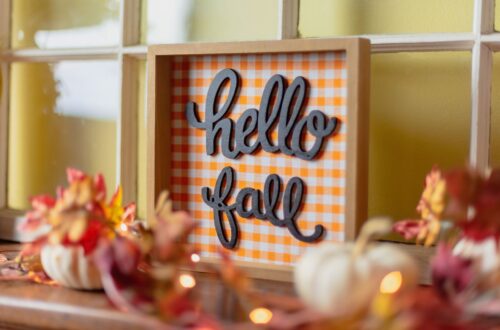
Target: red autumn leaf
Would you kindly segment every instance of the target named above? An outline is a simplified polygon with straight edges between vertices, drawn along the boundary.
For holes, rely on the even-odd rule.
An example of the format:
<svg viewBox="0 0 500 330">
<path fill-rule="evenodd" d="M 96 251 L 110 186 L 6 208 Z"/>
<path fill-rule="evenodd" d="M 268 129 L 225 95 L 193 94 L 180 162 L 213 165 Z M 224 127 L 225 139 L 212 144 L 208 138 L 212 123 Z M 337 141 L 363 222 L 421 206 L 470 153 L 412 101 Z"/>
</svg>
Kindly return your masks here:
<svg viewBox="0 0 500 330">
<path fill-rule="evenodd" d="M 25 232 L 28 232 L 33 231 L 38 229 L 42 223 L 42 219 L 37 211 L 31 211 L 27 212 L 24 219 L 19 225 L 18 230 Z"/>
<path fill-rule="evenodd" d="M 135 203 L 130 203 L 124 207 L 124 212 L 122 216 L 122 222 L 129 225 L 130 224 L 132 224 L 135 219 L 136 213 L 136 208 L 137 208 Z"/>
<path fill-rule="evenodd" d="M 31 242 L 23 245 L 23 247 L 19 254 L 22 257 L 35 255 L 39 253 L 42 247 L 46 244 L 47 240 L 47 236 L 43 236 Z"/>
<path fill-rule="evenodd" d="M 409 322 L 406 329 L 418 330 L 422 329 L 429 330 L 487 330 L 491 329 L 491 323 L 485 322 L 479 319 L 473 319 L 459 308 L 445 300 L 432 288 L 419 288 L 404 296 L 399 302 L 402 314 Z"/>
<path fill-rule="evenodd" d="M 84 172 L 74 168 L 67 168 L 66 173 L 67 171 L 67 180 L 70 184 L 77 181 L 80 181 L 87 177 L 87 176 Z"/>
<path fill-rule="evenodd" d="M 420 233 L 428 224 L 427 222 L 419 219 L 417 220 L 407 220 L 397 221 L 393 226 L 393 231 L 401 235 L 406 239 L 413 239 L 417 237 Z"/>
<path fill-rule="evenodd" d="M 107 194 L 105 180 L 103 175 L 101 174 L 96 174 L 94 178 L 94 179 L 95 199 L 103 203 L 106 199 L 106 192 Z"/>
<path fill-rule="evenodd" d="M 447 207 L 446 215 L 456 222 L 462 229 L 464 236 L 476 240 L 482 240 L 488 237 L 500 235 L 500 170 L 493 170 L 489 176 L 485 177 L 479 173 L 470 169 L 460 169 L 447 172 L 446 177 L 449 200 Z"/>
<path fill-rule="evenodd" d="M 437 252 L 431 263 L 433 285 L 443 297 L 450 298 L 466 289 L 471 283 L 474 277 L 474 273 L 472 260 L 461 257 L 452 253 L 452 247 L 446 244 L 440 243 L 437 248 Z"/>
<path fill-rule="evenodd" d="M 40 195 L 33 197 L 31 200 L 31 204 L 34 209 L 39 210 L 47 210 L 55 206 L 56 202 L 56 201 L 52 196 L 48 195 Z"/>
<path fill-rule="evenodd" d="M 85 256 L 92 253 L 96 247 L 100 239 L 105 233 L 107 227 L 103 225 L 101 221 L 95 220 L 90 220 L 87 225 L 87 227 L 79 240 L 75 242 L 69 239 L 68 234 L 64 237 L 61 243 L 64 245 L 78 245 L 83 247 Z"/>
<path fill-rule="evenodd" d="M 179 248 L 182 244 L 186 243 L 189 235 L 195 228 L 196 224 L 187 212 L 179 211 L 175 212 L 170 212 L 163 218 L 158 218 L 158 220 L 154 232 L 154 251 L 151 251 L 155 257 L 159 261 L 165 262 L 179 257 L 181 254 L 185 254 L 185 251 Z"/>
</svg>

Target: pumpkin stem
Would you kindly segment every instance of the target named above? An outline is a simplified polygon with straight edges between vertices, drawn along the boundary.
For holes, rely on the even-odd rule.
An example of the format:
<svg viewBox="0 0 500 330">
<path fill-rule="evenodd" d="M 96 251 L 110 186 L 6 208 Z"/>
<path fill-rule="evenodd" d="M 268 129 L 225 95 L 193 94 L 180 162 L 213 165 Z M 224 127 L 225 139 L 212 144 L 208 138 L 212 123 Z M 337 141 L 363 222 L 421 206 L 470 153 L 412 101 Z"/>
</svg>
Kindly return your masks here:
<svg viewBox="0 0 500 330">
<path fill-rule="evenodd" d="M 363 253 L 365 249 L 369 242 L 391 232 L 393 223 L 391 219 L 386 217 L 378 217 L 370 219 L 364 224 L 356 241 L 353 250 L 353 256 L 357 256 Z"/>
</svg>

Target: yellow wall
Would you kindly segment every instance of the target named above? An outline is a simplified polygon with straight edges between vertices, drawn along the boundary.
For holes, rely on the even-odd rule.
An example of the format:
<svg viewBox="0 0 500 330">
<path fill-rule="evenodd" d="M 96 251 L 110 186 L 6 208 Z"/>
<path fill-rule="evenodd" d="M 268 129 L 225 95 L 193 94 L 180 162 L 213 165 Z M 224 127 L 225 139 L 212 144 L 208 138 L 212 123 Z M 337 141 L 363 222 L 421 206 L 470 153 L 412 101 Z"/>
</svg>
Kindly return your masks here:
<svg viewBox="0 0 500 330">
<path fill-rule="evenodd" d="M 464 165 L 468 156 L 470 131 L 470 79 L 471 55 L 467 52 L 444 52 L 442 53 L 408 53 L 372 55 L 371 107 L 370 130 L 369 193 L 369 216 L 390 215 L 396 219 L 415 216 L 415 208 L 422 190 L 424 177 L 434 164 L 447 168 Z"/>
<path fill-rule="evenodd" d="M 464 32 L 472 30 L 473 0 L 343 0 L 308 0 L 300 2 L 299 31 L 302 37 L 319 37 L 341 35 L 366 34 L 377 34 L 449 32 Z"/>
<path fill-rule="evenodd" d="M 193 7 L 191 12 L 190 19 L 187 25 L 188 32 L 187 41 L 227 41 L 275 39 L 277 35 L 278 9 L 278 2 L 273 0 L 184 0 L 191 2 Z M 148 0 L 142 0 L 141 43 L 146 43 L 147 37 L 147 12 Z M 161 17 L 165 17 L 165 13 L 158 11 L 154 11 L 154 15 Z"/>
<path fill-rule="evenodd" d="M 209 1 L 197 0 L 194 8 L 191 32 L 191 39 L 195 41 L 249 40 L 275 39 L 277 34 L 277 24 L 278 10 L 277 1 L 261 0 L 241 1 L 243 0 L 213 0 Z"/>
</svg>

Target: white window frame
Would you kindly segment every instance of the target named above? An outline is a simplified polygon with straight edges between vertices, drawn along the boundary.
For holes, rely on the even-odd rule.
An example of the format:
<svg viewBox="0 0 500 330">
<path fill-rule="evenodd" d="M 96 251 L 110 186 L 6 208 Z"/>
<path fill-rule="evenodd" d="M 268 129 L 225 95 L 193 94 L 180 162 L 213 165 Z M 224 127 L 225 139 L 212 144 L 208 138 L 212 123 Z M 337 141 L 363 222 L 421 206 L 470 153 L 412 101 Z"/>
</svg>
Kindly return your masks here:
<svg viewBox="0 0 500 330">
<path fill-rule="evenodd" d="M 0 238 L 24 241 L 30 237 L 20 235 L 15 229 L 22 217 L 23 211 L 7 209 L 7 183 L 9 80 L 9 68 L 11 62 L 38 62 L 83 59 L 109 59 L 118 60 L 121 69 L 119 78 L 121 86 L 120 106 L 121 110 L 117 122 L 117 181 L 123 186 L 124 200 L 137 200 L 137 128 L 138 60 L 146 60 L 147 46 L 140 44 L 140 0 L 121 0 L 120 23 L 121 29 L 119 45 L 115 47 L 47 50 L 41 49 L 26 49 L 14 50 L 9 48 L 10 32 L 11 2 L 16 0 L 0 0 L 0 65 L 2 76 L 2 88 L 0 96 Z M 493 52 L 500 51 L 500 33 L 494 32 L 494 0 L 474 0 L 474 9 L 472 33 L 444 33 L 397 35 L 362 35 L 371 40 L 373 53 L 415 52 L 430 51 L 472 51 L 471 82 L 471 125 L 469 163 L 480 170 L 485 170 L 489 163 L 492 69 Z M 297 38 L 298 24 L 299 0 L 278 0 L 279 12 L 277 39 Z"/>
</svg>

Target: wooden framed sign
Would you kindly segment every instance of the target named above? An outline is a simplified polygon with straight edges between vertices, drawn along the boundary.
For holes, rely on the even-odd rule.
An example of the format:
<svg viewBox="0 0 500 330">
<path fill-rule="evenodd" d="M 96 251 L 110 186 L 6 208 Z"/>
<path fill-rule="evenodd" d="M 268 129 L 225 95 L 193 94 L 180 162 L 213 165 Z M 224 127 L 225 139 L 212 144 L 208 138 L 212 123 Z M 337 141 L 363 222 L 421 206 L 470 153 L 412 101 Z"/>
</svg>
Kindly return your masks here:
<svg viewBox="0 0 500 330">
<path fill-rule="evenodd" d="M 344 241 L 354 238 L 361 223 L 366 217 L 367 153 L 370 53 L 368 39 L 311 39 L 255 42 L 150 46 L 148 53 L 149 76 L 148 107 L 148 216 L 152 215 L 154 201 L 161 190 L 169 189 L 175 208 L 189 211 L 199 224 L 191 239 L 201 252 L 202 259 L 211 262 L 217 259 L 219 248 L 230 250 L 234 259 L 256 277 L 287 278 L 295 259 L 309 247 L 324 240 Z"/>
</svg>

